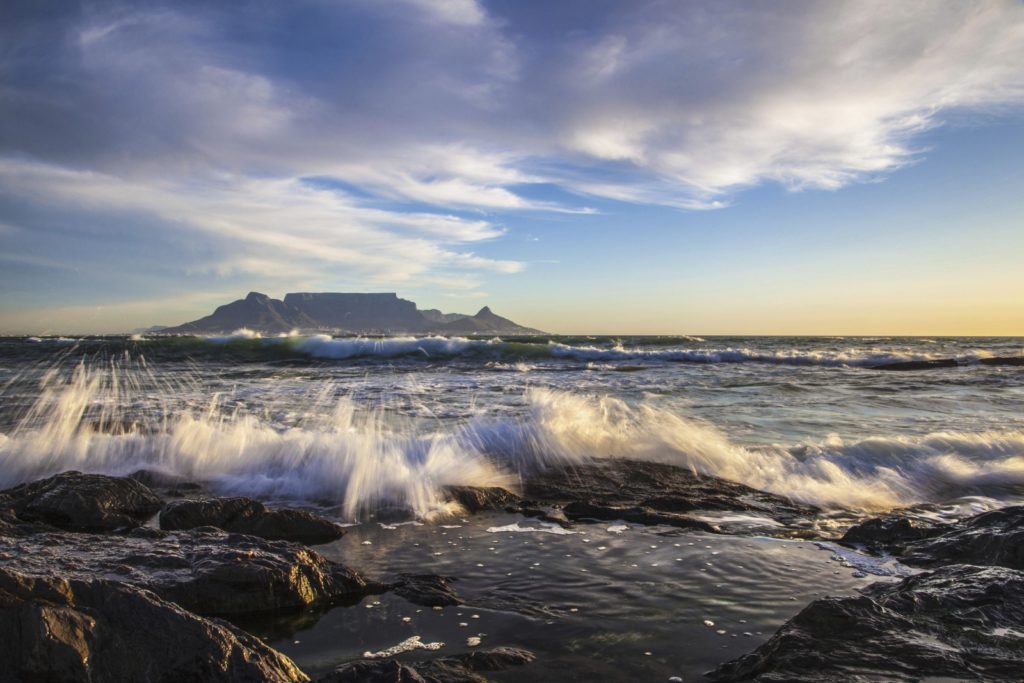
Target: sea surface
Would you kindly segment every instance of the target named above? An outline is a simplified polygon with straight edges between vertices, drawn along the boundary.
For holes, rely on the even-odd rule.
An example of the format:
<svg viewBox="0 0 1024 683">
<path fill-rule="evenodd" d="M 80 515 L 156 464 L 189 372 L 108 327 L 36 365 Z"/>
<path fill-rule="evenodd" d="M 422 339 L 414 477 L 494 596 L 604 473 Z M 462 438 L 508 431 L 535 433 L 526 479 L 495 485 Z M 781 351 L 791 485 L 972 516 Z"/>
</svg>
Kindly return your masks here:
<svg viewBox="0 0 1024 683">
<path fill-rule="evenodd" d="M 497 680 L 694 680 L 718 663 L 750 651 L 816 595 L 839 594 L 910 571 L 822 543 L 747 534 L 724 536 L 615 523 L 581 525 L 568 530 L 502 512 L 463 517 L 442 501 L 441 487 L 451 484 L 518 486 L 523 478 L 544 468 L 602 458 L 630 458 L 675 464 L 817 505 L 840 521 L 912 505 L 936 517 L 951 518 L 1024 501 L 1024 367 L 982 365 L 983 357 L 1022 355 L 1022 338 L 708 337 L 545 337 L 509 339 L 262 337 L 244 331 L 225 337 L 0 338 L 0 488 L 71 469 L 123 475 L 145 467 L 199 481 L 212 493 L 250 495 L 275 504 L 313 508 L 351 526 L 347 537 L 316 550 L 374 576 L 409 571 L 449 574 L 470 606 L 434 611 L 385 595 L 356 606 L 247 625 L 313 674 L 412 638 L 445 645 L 402 655 L 410 660 L 469 650 L 471 636 L 485 645 L 519 645 L 539 653 L 536 665 L 492 675 Z M 901 372 L 874 369 L 884 363 L 955 358 L 960 366 Z M 410 508 L 418 522 L 395 525 L 377 520 L 377 511 Z"/>
</svg>

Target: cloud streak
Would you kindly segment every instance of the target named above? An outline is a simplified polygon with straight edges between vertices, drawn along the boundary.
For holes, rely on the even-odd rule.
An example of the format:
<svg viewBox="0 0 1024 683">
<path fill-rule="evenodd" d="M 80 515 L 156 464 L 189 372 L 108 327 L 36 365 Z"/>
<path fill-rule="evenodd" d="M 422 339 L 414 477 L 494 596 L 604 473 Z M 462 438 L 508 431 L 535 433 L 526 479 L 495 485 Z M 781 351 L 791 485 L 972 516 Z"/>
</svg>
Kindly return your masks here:
<svg viewBox="0 0 1024 683">
<path fill-rule="evenodd" d="M 287 259 L 324 276 L 339 267 L 370 282 L 472 289 L 493 275 L 522 272 L 525 262 L 483 255 L 524 212 L 585 212 L 595 199 L 699 209 L 725 208 L 745 189 L 772 182 L 794 191 L 837 188 L 879 178 L 921 158 L 921 133 L 971 115 L 1020 110 L 1024 95 L 1024 4 L 1010 0 L 978 3 L 903 2 L 770 3 L 567 2 L 546 10 L 533 3 L 466 0 L 326 3 L 302 0 L 292 3 L 86 3 L 55 6 L 34 2 L 6 3 L 0 25 L 0 221 L 19 226 L 9 207 L 31 205 L 43 216 L 52 202 L 108 215 L 113 223 L 145 216 L 164 234 L 186 240 L 198 234 L 232 243 L 235 250 L 181 264 L 183 270 L 276 276 Z M 25 252 L 14 231 L 0 233 L 8 253 Z M 561 200 L 538 199 L 538 188 L 557 188 Z"/>
</svg>

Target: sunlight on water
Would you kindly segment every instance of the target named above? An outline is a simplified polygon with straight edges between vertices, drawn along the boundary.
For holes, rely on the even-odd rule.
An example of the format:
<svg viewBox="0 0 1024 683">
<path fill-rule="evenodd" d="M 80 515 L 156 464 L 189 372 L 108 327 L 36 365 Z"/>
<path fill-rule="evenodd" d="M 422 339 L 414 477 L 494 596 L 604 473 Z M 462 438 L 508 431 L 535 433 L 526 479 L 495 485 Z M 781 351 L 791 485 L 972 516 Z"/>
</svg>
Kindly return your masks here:
<svg viewBox="0 0 1024 683">
<path fill-rule="evenodd" d="M 522 477 L 543 468 L 612 457 L 648 460 L 687 467 L 700 474 L 718 476 L 822 506 L 874 510 L 971 494 L 997 495 L 1012 487 L 1024 486 L 1024 432 L 933 433 L 914 437 L 876 437 L 847 442 L 835 437 L 794 447 L 738 445 L 714 425 L 648 402 L 529 386 L 522 390 L 521 409 L 513 413 L 483 409 L 474 417 L 460 420 L 410 419 L 384 401 L 362 403 L 331 381 L 308 382 L 304 391 L 266 381 L 257 393 L 225 384 L 212 393 L 198 370 L 156 375 L 143 359 L 124 356 L 111 361 L 83 361 L 71 367 L 55 365 L 42 373 L 36 397 L 7 434 L 0 436 L 0 485 L 8 486 L 70 469 L 123 475 L 144 467 L 207 483 L 217 491 L 340 506 L 346 517 L 355 519 L 382 507 L 408 508 L 421 517 L 447 512 L 442 489 L 449 485 L 500 486 L 515 490 Z"/>
</svg>

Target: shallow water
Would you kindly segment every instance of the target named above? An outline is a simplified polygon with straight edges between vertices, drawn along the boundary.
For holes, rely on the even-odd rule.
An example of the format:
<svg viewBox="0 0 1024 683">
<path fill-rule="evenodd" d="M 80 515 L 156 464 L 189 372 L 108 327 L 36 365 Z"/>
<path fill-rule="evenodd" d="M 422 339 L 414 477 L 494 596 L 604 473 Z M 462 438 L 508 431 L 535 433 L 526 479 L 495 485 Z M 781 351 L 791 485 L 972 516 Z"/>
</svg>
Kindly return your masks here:
<svg viewBox="0 0 1024 683">
<path fill-rule="evenodd" d="M 603 457 L 649 459 L 681 465 L 826 507 L 871 511 L 970 496 L 988 507 L 1019 499 L 1024 478 L 1024 370 L 971 363 L 972 358 L 1020 355 L 1024 340 L 1000 338 L 929 339 L 829 338 L 542 338 L 516 341 L 427 338 L 335 339 L 324 337 L 254 338 L 242 334 L 231 338 L 170 338 L 0 339 L 0 486 L 71 468 L 120 474 L 151 466 L 209 483 L 214 489 L 275 499 L 340 505 L 346 519 L 363 518 L 380 504 L 408 504 L 421 514 L 439 511 L 438 486 L 455 483 L 515 486 L 521 477 L 541 467 Z M 967 366 L 908 372 L 871 370 L 878 361 L 959 357 Z"/>
<path fill-rule="evenodd" d="M 692 681 L 717 664 L 745 653 L 768 638 L 786 620 L 817 596 L 852 593 L 858 586 L 892 577 L 868 575 L 838 561 L 835 552 L 811 543 L 755 537 L 734 537 L 613 523 L 578 525 L 572 533 L 515 515 L 492 514 L 452 520 L 445 524 L 401 525 L 389 530 L 375 523 L 352 527 L 345 538 L 317 549 L 326 556 L 362 568 L 370 577 L 399 573 L 433 573 L 457 577 L 453 585 L 467 604 L 438 610 L 417 606 L 393 595 L 366 598 L 358 606 L 334 609 L 314 624 L 301 627 L 301 620 L 283 620 L 275 624 L 245 624 L 312 674 L 324 672 L 346 661 L 386 649 L 416 635 L 425 643 L 444 642 L 438 656 L 470 651 L 466 638 L 480 636 L 481 646 L 521 646 L 539 655 L 536 664 L 492 675 L 495 680 L 666 680 L 673 675 Z M 418 650 L 401 656 L 408 661 L 433 657 L 434 653 Z M 879 566 L 874 570 L 886 574 L 891 568 Z"/>
<path fill-rule="evenodd" d="M 246 624 L 313 675 L 419 635 L 422 643 L 445 643 L 436 653 L 418 650 L 400 656 L 407 661 L 466 651 L 473 636 L 484 646 L 522 646 L 539 654 L 535 665 L 488 675 L 497 680 L 693 680 L 720 663 L 752 650 L 813 598 L 849 592 L 907 570 L 824 544 L 760 537 L 773 526 L 729 512 L 716 518 L 734 537 L 610 523 L 578 526 L 570 533 L 507 513 L 462 517 L 443 502 L 442 487 L 451 484 L 518 486 L 523 478 L 546 467 L 614 457 L 659 461 L 738 481 L 825 508 L 819 529 L 838 530 L 860 516 L 904 505 L 927 504 L 919 512 L 945 520 L 1024 500 L 1024 369 L 972 363 L 982 357 L 1020 355 L 1022 339 L 654 338 L 539 338 L 530 340 L 258 338 L 242 334 L 229 338 L 0 339 L 0 487 L 72 469 L 121 475 L 147 467 L 201 482 L 213 493 L 251 495 L 273 503 L 311 507 L 338 520 L 356 523 L 345 538 L 317 550 L 377 578 L 404 572 L 449 574 L 467 605 L 436 610 L 414 606 L 393 594 L 364 600 L 358 605 Z M 871 369 L 878 362 L 957 357 L 965 366 L 900 373 Z M 428 523 L 384 526 L 371 520 L 380 508 L 410 508 Z"/>
</svg>

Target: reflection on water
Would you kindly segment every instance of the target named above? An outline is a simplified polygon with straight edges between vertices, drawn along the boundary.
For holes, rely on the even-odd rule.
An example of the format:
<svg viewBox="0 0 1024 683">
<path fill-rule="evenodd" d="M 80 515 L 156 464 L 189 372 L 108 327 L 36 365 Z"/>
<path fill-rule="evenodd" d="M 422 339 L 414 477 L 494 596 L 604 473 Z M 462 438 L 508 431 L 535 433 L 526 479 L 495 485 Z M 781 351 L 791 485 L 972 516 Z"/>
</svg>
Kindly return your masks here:
<svg viewBox="0 0 1024 683">
<path fill-rule="evenodd" d="M 714 535 L 612 523 L 580 525 L 567 534 L 487 530 L 517 525 L 521 530 L 544 526 L 514 515 L 491 514 L 456 520 L 446 524 L 405 525 L 386 530 L 376 523 L 350 527 L 347 537 L 317 550 L 332 559 L 349 563 L 371 576 L 426 572 L 456 577 L 454 587 L 466 604 L 439 610 L 418 606 L 392 595 L 369 597 L 357 606 L 334 609 L 312 624 L 293 619 L 271 624 L 246 624 L 312 674 L 324 672 L 346 661 L 393 646 L 414 635 L 426 642 L 445 642 L 437 656 L 468 651 L 467 638 L 480 637 L 482 646 L 521 646 L 537 653 L 537 663 L 488 676 L 496 680 L 665 680 L 674 675 L 692 681 L 717 664 L 750 651 L 811 600 L 822 595 L 847 594 L 875 580 L 890 580 L 841 563 L 835 553 L 811 543 Z M 408 662 L 430 658 L 436 654 L 415 650 L 400 657 Z"/>
</svg>

